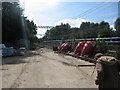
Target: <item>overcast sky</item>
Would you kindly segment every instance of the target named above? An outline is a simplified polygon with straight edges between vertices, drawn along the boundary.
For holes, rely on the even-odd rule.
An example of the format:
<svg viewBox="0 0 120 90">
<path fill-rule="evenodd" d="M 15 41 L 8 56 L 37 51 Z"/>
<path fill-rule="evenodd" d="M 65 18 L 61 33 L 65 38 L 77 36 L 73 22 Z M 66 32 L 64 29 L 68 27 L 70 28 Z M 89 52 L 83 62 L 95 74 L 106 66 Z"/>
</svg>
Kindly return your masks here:
<svg viewBox="0 0 120 90">
<path fill-rule="evenodd" d="M 26 17 L 27 15 L 29 19 L 34 21 L 37 26 L 53 26 L 60 25 L 62 23 L 69 23 L 71 27 L 80 27 L 80 24 L 85 21 L 96 22 L 100 23 L 99 22 L 104 20 L 105 21 L 109 22 L 109 23 L 113 28 L 114 22 L 118 16 L 118 3 L 116 3 L 120 0 L 107 0 L 107 3 L 106 0 L 84 0 L 84 3 L 83 0 L 70 0 L 72 1 L 66 0 L 21 0 L 21 5 L 23 9 L 24 7 L 24 13 Z M 45 34 L 46 30 L 47 29 L 42 29 L 38 28 L 37 33 L 42 35 Z M 38 35 L 38 37 L 43 37 L 39 35 Z"/>
</svg>

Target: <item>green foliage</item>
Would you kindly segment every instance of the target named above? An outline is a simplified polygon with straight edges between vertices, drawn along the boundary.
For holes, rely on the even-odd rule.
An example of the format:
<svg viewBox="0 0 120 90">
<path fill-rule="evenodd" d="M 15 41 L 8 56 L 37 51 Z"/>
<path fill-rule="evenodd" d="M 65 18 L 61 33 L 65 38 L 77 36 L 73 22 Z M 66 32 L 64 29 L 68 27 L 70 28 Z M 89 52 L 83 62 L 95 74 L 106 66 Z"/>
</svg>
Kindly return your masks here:
<svg viewBox="0 0 120 90">
<path fill-rule="evenodd" d="M 80 38 L 94 38 L 92 37 L 96 38 L 97 37 L 98 29 L 98 23 L 84 22 L 83 22 L 80 27 L 81 36 L 83 37 Z M 83 34 L 84 35 L 82 35 L 82 34 Z"/>
<path fill-rule="evenodd" d="M 77 45 L 78 43 L 79 42 L 74 40 L 72 43 L 72 49 L 76 49 L 75 48 Z"/>
<path fill-rule="evenodd" d="M 3 2 L 2 5 L 2 41 L 4 44 L 8 44 L 16 47 L 19 47 L 19 43 L 17 43 L 21 40 L 26 40 L 30 41 L 30 45 L 28 46 L 32 47 L 30 46 L 35 43 L 37 40 L 36 33 L 37 35 L 37 27 L 35 23 L 34 25 L 34 22 L 29 20 L 29 19 L 26 18 L 28 17 L 24 17 L 23 12 L 23 10 L 22 10 L 17 2 Z"/>
<path fill-rule="evenodd" d="M 90 22 L 83 22 L 80 27 L 81 30 L 87 30 L 90 26 Z"/>
<path fill-rule="evenodd" d="M 22 28 L 21 19 L 23 11 L 19 6 L 19 4 L 15 2 L 12 3 L 8 2 L 3 2 L 2 5 L 2 41 L 3 43 L 8 44 L 9 43 L 10 44 L 14 44 L 15 45 L 17 40 L 21 38 L 22 38 L 22 30 L 21 32 Z"/>
<path fill-rule="evenodd" d="M 81 28 L 70 28 L 69 24 L 62 24 L 51 29 L 52 30 L 47 31 L 44 38 L 53 39 L 80 39 L 85 38 L 83 39 L 88 38 L 96 38 L 100 36 L 101 37 L 107 37 L 116 36 L 116 31 L 113 31 L 112 27 L 111 29 L 109 23 L 104 21 L 99 22 L 101 23 L 86 22 L 83 22 L 80 27 Z"/>
<path fill-rule="evenodd" d="M 101 21 L 99 25 L 98 29 L 99 27 L 99 31 L 98 35 L 101 37 L 110 37 L 111 35 L 111 30 L 109 24 L 109 23 L 103 21 L 102 22 Z"/>
<path fill-rule="evenodd" d="M 117 58 L 120 59 L 120 45 L 119 45 L 117 50 L 116 53 Z"/>
<path fill-rule="evenodd" d="M 120 38 L 120 18 L 118 18 L 115 22 L 115 27 L 117 36 L 119 36 Z"/>
<path fill-rule="evenodd" d="M 106 53 L 108 49 L 107 50 L 107 46 L 104 40 L 100 40 L 100 39 L 96 41 L 96 46 L 98 54 L 99 53 Z"/>
<path fill-rule="evenodd" d="M 70 26 L 69 24 L 62 24 L 59 26 L 57 26 L 51 29 L 52 30 L 47 30 L 47 32 L 45 34 L 44 39 L 62 39 L 60 40 L 68 39 L 69 38 Z"/>
</svg>

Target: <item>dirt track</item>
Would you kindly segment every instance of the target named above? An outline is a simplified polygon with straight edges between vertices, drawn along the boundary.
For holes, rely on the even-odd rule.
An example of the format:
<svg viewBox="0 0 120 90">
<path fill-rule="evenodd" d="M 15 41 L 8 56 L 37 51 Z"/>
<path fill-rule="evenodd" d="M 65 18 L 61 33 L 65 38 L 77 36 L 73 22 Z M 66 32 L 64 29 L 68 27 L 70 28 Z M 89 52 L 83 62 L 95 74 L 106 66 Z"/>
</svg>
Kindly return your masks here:
<svg viewBox="0 0 120 90">
<path fill-rule="evenodd" d="M 24 56 L 3 58 L 3 63 L 1 71 L 2 71 L 2 88 L 94 88 L 98 87 L 94 84 L 95 74 L 97 73 L 93 73 L 92 77 L 91 75 L 93 71 L 94 69 L 94 68 L 93 64 L 89 63 L 79 59 L 76 59 L 70 56 L 66 56 L 62 54 L 58 54 L 53 52 L 52 50 L 44 49 L 42 50 L 34 51 L 33 54 L 35 55 L 26 56 L 28 57 Z M 87 65 L 83 67 L 78 67 L 78 65 Z"/>
</svg>

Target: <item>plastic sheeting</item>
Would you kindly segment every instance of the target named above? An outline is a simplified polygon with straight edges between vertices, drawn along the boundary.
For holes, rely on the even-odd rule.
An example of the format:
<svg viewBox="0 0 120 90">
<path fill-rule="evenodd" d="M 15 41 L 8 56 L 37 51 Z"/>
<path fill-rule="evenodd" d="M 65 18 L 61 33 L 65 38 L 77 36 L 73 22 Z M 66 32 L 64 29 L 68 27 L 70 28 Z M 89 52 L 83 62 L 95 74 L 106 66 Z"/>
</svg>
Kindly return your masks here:
<svg viewBox="0 0 120 90">
<path fill-rule="evenodd" d="M 10 48 L 3 48 L 2 51 L 2 56 L 12 56 L 14 53 L 14 49 Z"/>
<path fill-rule="evenodd" d="M 95 51 L 95 47 L 92 43 L 91 41 L 82 41 L 81 43 L 80 41 L 74 50 L 74 52 L 75 54 L 86 55 L 90 53 Z"/>
</svg>

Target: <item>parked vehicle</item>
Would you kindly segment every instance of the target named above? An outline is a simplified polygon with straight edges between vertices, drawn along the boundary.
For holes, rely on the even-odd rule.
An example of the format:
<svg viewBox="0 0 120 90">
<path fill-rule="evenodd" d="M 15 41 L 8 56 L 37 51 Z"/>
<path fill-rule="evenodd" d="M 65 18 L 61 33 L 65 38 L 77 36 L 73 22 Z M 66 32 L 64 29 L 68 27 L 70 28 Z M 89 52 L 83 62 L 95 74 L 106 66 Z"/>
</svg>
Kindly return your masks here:
<svg viewBox="0 0 120 90">
<path fill-rule="evenodd" d="M 11 56 L 15 55 L 16 50 L 12 47 L 6 47 L 5 44 L 0 44 L 0 52 L 2 57 Z"/>
<path fill-rule="evenodd" d="M 17 49 L 16 50 L 15 55 L 17 56 L 21 56 L 25 55 L 27 51 L 25 47 L 21 47 Z"/>
<path fill-rule="evenodd" d="M 18 51 L 19 51 L 19 55 L 21 56 L 25 55 L 26 51 L 26 48 L 24 47 L 20 47 Z"/>
</svg>

